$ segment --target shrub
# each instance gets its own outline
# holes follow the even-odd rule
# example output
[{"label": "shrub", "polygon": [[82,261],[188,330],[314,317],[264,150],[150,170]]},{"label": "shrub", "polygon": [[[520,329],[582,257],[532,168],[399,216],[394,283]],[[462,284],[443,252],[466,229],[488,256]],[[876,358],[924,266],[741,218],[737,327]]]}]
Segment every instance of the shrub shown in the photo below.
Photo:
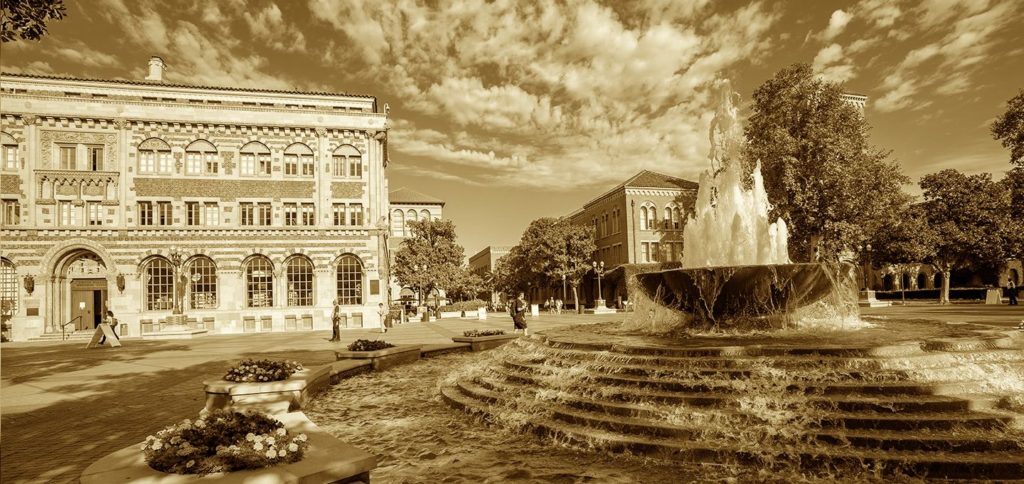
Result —
[{"label": "shrub", "polygon": [[348,351],[375,351],[395,347],[395,345],[384,341],[376,340],[371,340],[359,339],[348,345]]},{"label": "shrub", "polygon": [[227,410],[215,410],[193,422],[187,419],[147,437],[141,447],[148,465],[158,471],[180,474],[203,474],[261,468],[283,463],[299,462],[308,447],[306,434],[290,435],[280,422],[262,414]]},{"label": "shrub", "polygon": [[262,382],[279,381],[287,379],[298,370],[302,370],[302,366],[298,363],[293,361],[255,360],[251,359],[247,359],[242,361],[236,366],[229,369],[223,378],[228,381],[237,382]]},{"label": "shrub", "polygon": [[496,329],[491,329],[487,330],[469,330],[464,332],[464,337],[477,337],[490,336],[503,335],[505,334],[504,330]]},{"label": "shrub", "polygon": [[488,303],[482,300],[474,299],[475,300],[457,302],[440,308],[440,310],[445,312],[466,311],[475,311],[481,307],[487,307]]}]

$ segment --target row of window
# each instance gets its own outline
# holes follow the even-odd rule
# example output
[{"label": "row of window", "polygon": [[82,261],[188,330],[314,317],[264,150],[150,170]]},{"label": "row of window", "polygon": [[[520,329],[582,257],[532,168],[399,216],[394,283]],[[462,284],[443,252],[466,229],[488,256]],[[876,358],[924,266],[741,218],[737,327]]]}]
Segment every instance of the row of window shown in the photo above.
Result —
[{"label": "row of window", "polygon": [[[143,270],[144,280],[144,311],[164,311],[173,309],[173,299],[177,284],[183,284],[185,309],[216,309],[219,303],[218,282],[216,264],[207,256],[196,256],[189,260],[183,270],[185,277],[175,280],[173,265],[164,257],[155,257],[146,262]],[[275,307],[275,272],[273,263],[266,256],[258,255],[248,259],[243,266],[242,272],[245,286],[245,306],[251,308]],[[285,305],[289,307],[307,307],[315,305],[314,274],[314,265],[307,257],[298,255],[288,258],[285,262],[283,288],[286,292]],[[364,270],[361,259],[351,254],[341,256],[335,268],[336,298],[341,305],[363,305]]]},{"label": "row of window", "polygon": [[599,238],[619,233],[621,229],[621,209],[615,209],[610,212],[605,212],[598,218],[594,218],[592,221],[594,228],[596,237]]},{"label": "row of window", "polygon": [[20,202],[15,199],[2,199],[0,202],[0,225],[5,226],[11,226],[20,224],[21,217]]},{"label": "row of window", "polygon": [[432,216],[428,209],[423,209],[419,211],[413,209],[409,209],[405,211],[401,209],[396,209],[392,211],[390,219],[392,236],[401,237],[412,237],[411,229],[407,226],[409,222],[421,220],[430,220]]},{"label": "row of window", "polygon": [[16,312],[18,307],[18,284],[17,275],[13,263],[6,259],[0,258],[0,314],[5,316],[12,313]]},{"label": "row of window", "polygon": [[639,261],[643,263],[648,262],[671,262],[682,260],[683,242],[666,242],[662,243],[656,242],[641,242],[640,247],[641,251]]},{"label": "row of window", "polygon": [[[138,146],[139,174],[170,174],[174,172],[174,167],[170,145],[158,138],[149,138]],[[196,140],[185,147],[185,173],[193,175],[215,175],[221,172],[221,154],[213,144],[205,140]],[[255,141],[242,146],[239,151],[239,171],[242,176],[269,177],[273,170],[270,150],[265,144]],[[283,158],[283,171],[286,176],[313,177],[316,171],[313,149],[302,143],[294,143],[284,150]],[[353,145],[341,145],[331,155],[330,175],[336,177],[361,178],[363,174],[362,155]]]},{"label": "row of window", "polygon": [[683,224],[682,212],[678,207],[671,205],[664,207],[660,228],[658,221],[658,208],[651,202],[646,202],[640,207],[639,216],[640,230],[673,229],[681,229]]}]

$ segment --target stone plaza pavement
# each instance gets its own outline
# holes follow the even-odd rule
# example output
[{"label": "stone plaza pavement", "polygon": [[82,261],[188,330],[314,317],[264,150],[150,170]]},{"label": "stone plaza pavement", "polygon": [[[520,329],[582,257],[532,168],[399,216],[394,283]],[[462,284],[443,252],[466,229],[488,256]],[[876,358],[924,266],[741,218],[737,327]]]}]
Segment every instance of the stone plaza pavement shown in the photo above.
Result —
[{"label": "stone plaza pavement", "polygon": [[[386,334],[367,330],[346,330],[341,344],[328,342],[329,331],[207,336],[191,340],[163,341],[124,340],[124,347],[86,350],[84,341],[47,343],[4,343],[0,348],[0,483],[76,482],[81,471],[95,459],[137,442],[167,425],[196,415],[204,404],[203,381],[220,378],[233,361],[248,357],[291,359],[311,366],[334,360],[333,351],[358,338],[381,339],[394,343],[442,344],[468,329],[504,329],[509,333],[513,324],[506,314],[492,314],[487,321],[443,320],[431,323],[408,323],[392,329]],[[1006,328],[1015,327],[1024,317],[1024,308],[1004,306],[915,304],[862,310],[865,316],[981,323]],[[623,315],[543,315],[530,321],[531,331],[621,319]]]}]

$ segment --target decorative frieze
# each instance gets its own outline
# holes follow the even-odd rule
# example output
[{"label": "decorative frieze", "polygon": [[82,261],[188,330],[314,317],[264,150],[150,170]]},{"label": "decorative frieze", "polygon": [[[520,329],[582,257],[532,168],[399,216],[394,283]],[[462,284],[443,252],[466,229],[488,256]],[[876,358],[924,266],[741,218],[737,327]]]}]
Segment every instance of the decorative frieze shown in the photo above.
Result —
[{"label": "decorative frieze", "polygon": [[7,195],[13,195],[24,196],[25,194],[22,189],[22,181],[19,175],[2,174],[0,177],[0,194]]},{"label": "decorative frieze", "polygon": [[41,159],[38,167],[52,168],[54,161],[53,149],[56,143],[103,145],[104,153],[103,168],[108,170],[117,169],[116,155],[118,142],[116,134],[110,133],[75,131],[64,131],[42,130],[40,136]]},{"label": "decorative frieze", "polygon": [[282,198],[313,198],[315,186],[313,181],[288,180],[242,179],[238,180],[194,177],[186,179],[180,178],[152,178],[138,176],[134,177],[134,189],[137,197],[172,197],[177,200],[187,197],[207,197],[214,193],[223,201],[234,201],[240,198],[257,198],[271,196]]},{"label": "decorative frieze", "polygon": [[331,182],[331,188],[332,198],[346,198],[351,199],[358,198],[362,198],[365,188],[365,184],[361,182]]}]

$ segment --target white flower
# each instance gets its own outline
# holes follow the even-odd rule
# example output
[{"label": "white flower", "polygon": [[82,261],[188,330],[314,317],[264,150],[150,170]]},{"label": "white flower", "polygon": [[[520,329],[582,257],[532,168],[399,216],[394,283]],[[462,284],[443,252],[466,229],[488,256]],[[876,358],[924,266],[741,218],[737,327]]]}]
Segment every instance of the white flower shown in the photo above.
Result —
[{"label": "white flower", "polygon": [[272,450],[268,450],[265,455],[269,458],[275,458],[277,454]]},{"label": "white flower", "polygon": [[275,431],[278,436],[282,436],[286,435],[286,430],[282,427],[283,428],[279,428]]},{"label": "white flower", "polygon": [[245,438],[246,440],[251,442],[255,440],[256,435],[251,432],[247,434]]},{"label": "white flower", "polygon": [[266,439],[266,443],[269,445],[273,445],[277,442],[276,441],[273,437],[270,437]]},{"label": "white flower", "polygon": [[285,457],[287,454],[286,450],[282,449],[280,451],[279,449],[278,455],[281,457]]},{"label": "white flower", "polygon": [[170,439],[170,444],[175,445],[182,441],[181,437],[179,436],[175,436]]},{"label": "white flower", "polygon": [[299,434],[296,438],[297,440],[305,442],[307,439],[307,438],[306,434],[302,433],[304,434]]},{"label": "white flower", "polygon": [[203,420],[197,420],[195,423],[195,427],[201,429],[206,427],[206,422]]},{"label": "white flower", "polygon": [[255,442],[263,442],[265,438],[263,435],[259,435],[255,436]]},{"label": "white flower", "polygon": [[292,452],[297,452],[298,450],[298,445],[293,442],[288,445],[288,450]]},{"label": "white flower", "polygon": [[152,444],[152,448],[155,450],[158,450],[163,447],[163,442],[159,440],[157,440]]},{"label": "white flower", "polygon": [[192,467],[195,463],[195,461],[193,460],[189,460],[186,464],[186,468],[188,468]]},{"label": "white flower", "polygon": [[263,449],[263,444],[258,442],[255,442],[253,446],[254,450],[259,451]]}]

